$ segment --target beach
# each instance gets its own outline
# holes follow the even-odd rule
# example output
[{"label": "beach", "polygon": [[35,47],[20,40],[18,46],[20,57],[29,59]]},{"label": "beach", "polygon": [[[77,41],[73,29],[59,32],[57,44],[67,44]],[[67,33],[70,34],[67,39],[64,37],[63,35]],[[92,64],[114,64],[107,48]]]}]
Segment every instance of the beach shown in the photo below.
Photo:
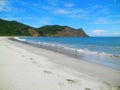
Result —
[{"label": "beach", "polygon": [[6,38],[0,38],[0,74],[0,90],[120,90],[120,71],[107,67],[93,63],[88,62],[83,60],[77,60],[77,58],[70,57],[70,56],[59,53],[52,51],[36,47],[26,44],[19,42],[13,41]]}]

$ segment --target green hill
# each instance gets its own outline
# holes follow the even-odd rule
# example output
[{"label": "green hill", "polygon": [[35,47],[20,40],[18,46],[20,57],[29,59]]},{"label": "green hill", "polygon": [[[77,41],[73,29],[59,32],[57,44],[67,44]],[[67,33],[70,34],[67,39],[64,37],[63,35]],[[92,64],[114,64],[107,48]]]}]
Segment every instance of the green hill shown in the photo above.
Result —
[{"label": "green hill", "polygon": [[[24,24],[20,23],[16,21],[9,21],[0,19],[0,36],[34,36],[29,32],[32,30],[37,33],[35,29],[34,31],[34,28]],[[38,32],[38,34],[39,34],[39,33]]]},{"label": "green hill", "polygon": [[58,31],[62,31],[65,27],[66,26],[54,25],[45,25],[47,26],[43,26],[37,29],[38,32],[43,36],[54,36],[57,32]]},{"label": "green hill", "polygon": [[0,36],[60,36],[58,37],[63,36],[75,36],[84,37],[88,37],[88,36],[84,31],[82,28],[78,29],[74,29],[68,26],[53,25],[49,25],[43,26],[39,28],[35,28],[21,23],[16,21],[9,21],[1,19],[0,20]]},{"label": "green hill", "polygon": [[43,26],[37,29],[38,32],[43,36],[57,36],[61,37],[62,35],[62,37],[67,36],[75,36],[84,37],[88,37],[88,36],[84,31],[82,28],[78,29],[74,29],[68,26],[52,25],[45,25],[47,26]]}]

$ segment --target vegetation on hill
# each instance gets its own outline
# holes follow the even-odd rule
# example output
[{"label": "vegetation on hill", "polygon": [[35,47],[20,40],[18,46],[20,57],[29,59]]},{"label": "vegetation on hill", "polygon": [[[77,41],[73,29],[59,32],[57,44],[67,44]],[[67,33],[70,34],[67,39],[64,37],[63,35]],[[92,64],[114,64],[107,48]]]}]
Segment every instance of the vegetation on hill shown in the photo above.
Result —
[{"label": "vegetation on hill", "polygon": [[0,36],[31,36],[31,34],[29,32],[30,28],[33,28],[29,26],[18,22],[16,21],[8,21],[0,19]]},{"label": "vegetation on hill", "polygon": [[62,31],[65,27],[66,26],[54,25],[45,25],[47,26],[43,26],[37,29],[38,31],[41,35],[42,36],[54,36],[57,32],[58,31]]},{"label": "vegetation on hill", "polygon": [[58,37],[63,36],[61,37],[68,36],[75,36],[88,37],[88,36],[84,31],[82,28],[78,29],[74,29],[68,26],[52,25],[45,25],[47,26],[43,26],[37,29],[38,32],[43,36],[60,36]]},{"label": "vegetation on hill", "polygon": [[23,24],[16,21],[9,21],[0,19],[0,36],[77,36],[84,37],[88,37],[88,36],[84,31],[84,30],[80,28],[81,29],[74,29],[70,27],[66,26],[54,25],[49,25],[43,26],[39,28],[36,28]]}]

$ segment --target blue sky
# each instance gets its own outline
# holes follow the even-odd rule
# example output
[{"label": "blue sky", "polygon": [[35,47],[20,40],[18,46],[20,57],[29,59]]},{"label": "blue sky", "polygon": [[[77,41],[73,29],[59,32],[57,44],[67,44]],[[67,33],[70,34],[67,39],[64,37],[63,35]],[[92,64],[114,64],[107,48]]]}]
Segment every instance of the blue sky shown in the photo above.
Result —
[{"label": "blue sky", "polygon": [[83,28],[87,34],[88,34],[91,36],[120,36],[120,0],[0,0],[0,17],[1,19],[10,20],[15,20],[34,27],[39,27],[45,25],[51,25],[56,24],[63,25],[67,25],[77,29],[78,28]]}]

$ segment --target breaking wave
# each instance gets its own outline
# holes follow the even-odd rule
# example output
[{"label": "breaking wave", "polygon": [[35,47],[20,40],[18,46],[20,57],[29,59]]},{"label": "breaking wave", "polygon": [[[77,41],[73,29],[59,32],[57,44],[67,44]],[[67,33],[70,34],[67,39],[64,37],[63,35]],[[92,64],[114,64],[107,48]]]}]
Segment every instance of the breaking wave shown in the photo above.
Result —
[{"label": "breaking wave", "polygon": [[46,49],[51,50],[65,54],[68,54],[76,56],[82,56],[84,54],[88,54],[86,55],[91,54],[89,55],[104,57],[104,56],[109,57],[116,58],[120,58],[120,55],[109,54],[104,52],[98,52],[92,51],[86,48],[87,49],[73,48],[69,47],[65,45],[55,44],[44,42],[40,42],[28,41],[25,39],[21,39],[17,37],[15,38],[13,38],[19,41],[22,41],[33,45],[37,46],[41,48],[45,48]]},{"label": "breaking wave", "polygon": [[104,52],[102,52],[92,51],[86,48],[87,49],[76,48],[72,48],[67,45],[59,44],[50,43],[44,42],[26,41],[28,40],[18,38],[14,38],[14,40],[16,40],[30,45],[45,49],[57,52],[68,55],[69,56],[77,58],[81,60],[83,60],[99,64],[114,68],[120,70],[120,65],[119,67],[120,61],[120,55],[109,54]]}]

